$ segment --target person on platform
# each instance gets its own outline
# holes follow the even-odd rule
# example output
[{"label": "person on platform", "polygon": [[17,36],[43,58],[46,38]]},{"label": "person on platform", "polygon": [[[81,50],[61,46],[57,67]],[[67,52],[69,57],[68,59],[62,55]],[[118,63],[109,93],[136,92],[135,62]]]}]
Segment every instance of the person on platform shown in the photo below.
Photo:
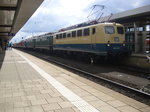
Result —
[{"label": "person on platform", "polygon": [[12,43],[10,41],[9,45],[9,49],[12,50]]}]

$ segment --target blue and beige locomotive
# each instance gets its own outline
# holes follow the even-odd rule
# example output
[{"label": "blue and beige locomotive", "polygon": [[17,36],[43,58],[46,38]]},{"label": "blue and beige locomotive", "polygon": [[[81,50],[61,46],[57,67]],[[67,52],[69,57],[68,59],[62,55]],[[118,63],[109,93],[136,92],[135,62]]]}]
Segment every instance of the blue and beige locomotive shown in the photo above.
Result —
[{"label": "blue and beige locomotive", "polygon": [[64,30],[58,31],[60,32],[51,33],[43,35],[33,37],[26,40],[25,41],[26,44],[25,48],[31,48],[35,50],[46,50],[49,52],[60,52],[82,54],[94,55],[99,56],[103,56],[116,55],[121,54],[128,53],[128,50],[125,41],[125,34],[123,25],[116,23],[98,23],[100,24],[95,24],[87,26],[79,27],[71,29]]}]

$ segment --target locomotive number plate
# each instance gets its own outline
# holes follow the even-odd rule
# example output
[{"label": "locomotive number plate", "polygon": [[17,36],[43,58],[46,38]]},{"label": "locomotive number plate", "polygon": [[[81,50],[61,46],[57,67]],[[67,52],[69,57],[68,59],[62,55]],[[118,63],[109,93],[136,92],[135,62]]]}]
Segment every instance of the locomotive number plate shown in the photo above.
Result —
[{"label": "locomotive number plate", "polygon": [[114,37],[114,41],[117,42],[119,42],[119,37]]}]

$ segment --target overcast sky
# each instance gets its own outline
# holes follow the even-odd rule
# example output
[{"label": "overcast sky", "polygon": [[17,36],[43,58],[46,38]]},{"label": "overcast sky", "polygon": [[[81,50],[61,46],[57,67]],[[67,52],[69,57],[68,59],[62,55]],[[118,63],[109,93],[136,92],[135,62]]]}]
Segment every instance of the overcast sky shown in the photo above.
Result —
[{"label": "overcast sky", "polygon": [[21,40],[23,36],[24,39],[28,37],[28,36],[32,36],[36,35],[40,33],[52,32],[57,31],[62,28],[65,27],[76,24],[84,22],[90,20],[95,19],[95,18],[97,15],[102,13],[101,11],[100,13],[101,7],[97,7],[92,11],[94,5],[104,5],[105,7],[103,11],[105,14],[106,15],[113,13],[113,14],[124,11],[136,8],[150,4],[150,0],[44,0],[44,1],[34,14],[32,16],[23,27],[16,35],[12,40],[13,42],[17,42]]}]

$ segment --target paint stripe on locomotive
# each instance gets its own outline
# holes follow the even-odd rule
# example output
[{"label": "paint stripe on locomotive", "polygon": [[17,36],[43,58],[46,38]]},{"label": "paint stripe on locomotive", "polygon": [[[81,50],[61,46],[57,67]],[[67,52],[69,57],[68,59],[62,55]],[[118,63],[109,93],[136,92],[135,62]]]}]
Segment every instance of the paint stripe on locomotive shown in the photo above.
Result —
[{"label": "paint stripe on locomotive", "polygon": [[107,45],[109,44],[56,44],[53,46],[53,50],[62,50],[71,51],[86,52],[90,53],[103,54],[107,54],[107,52],[117,53],[122,52],[127,52],[127,47],[125,46],[122,45],[124,44],[110,44],[110,46]]}]

